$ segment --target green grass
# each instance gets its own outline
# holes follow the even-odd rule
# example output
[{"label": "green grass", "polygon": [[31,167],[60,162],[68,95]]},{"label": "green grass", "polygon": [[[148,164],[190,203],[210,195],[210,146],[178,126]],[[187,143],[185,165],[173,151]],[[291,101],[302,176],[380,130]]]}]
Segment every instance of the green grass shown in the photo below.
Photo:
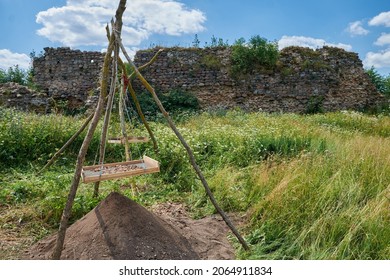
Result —
[{"label": "green grass", "polygon": [[[306,116],[291,114],[270,114],[255,113],[247,114],[240,111],[227,111],[178,117],[178,127],[194,151],[197,160],[222,208],[229,212],[241,212],[247,219],[241,230],[252,249],[248,252],[242,251],[237,244],[237,257],[244,259],[390,259],[390,117],[366,115],[353,112],[330,113]],[[57,164],[41,176],[36,176],[35,172],[81,125],[82,119],[57,115],[41,116],[0,109],[0,231],[22,238],[28,236],[35,241],[56,230],[72,178],[75,159],[82,137],[64,154]],[[71,220],[75,221],[89,211],[112,190],[120,191],[143,205],[148,206],[164,201],[177,201],[188,204],[195,218],[216,213],[190,166],[184,150],[170,129],[163,122],[153,122],[152,127],[159,144],[160,153],[156,156],[150,144],[143,144],[134,149],[134,156],[138,157],[145,153],[159,160],[161,164],[161,173],[102,183],[100,197],[92,200],[93,185],[81,184],[74,205]],[[122,160],[123,152],[119,145],[107,149],[107,161]],[[99,135],[96,135],[87,157],[88,164],[94,161]],[[132,133],[146,135],[142,128],[136,128]],[[0,258],[10,258],[17,255],[0,254]],[[119,129],[115,124],[110,132],[114,135]],[[129,187],[136,184],[137,189]]]}]

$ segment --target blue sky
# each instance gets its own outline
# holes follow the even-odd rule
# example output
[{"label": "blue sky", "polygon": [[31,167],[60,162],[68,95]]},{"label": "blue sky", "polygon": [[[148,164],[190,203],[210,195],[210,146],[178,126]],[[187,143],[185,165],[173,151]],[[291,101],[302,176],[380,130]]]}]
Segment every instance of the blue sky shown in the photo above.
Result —
[{"label": "blue sky", "polygon": [[[328,0],[324,1],[304,0],[135,0],[129,0],[124,19],[123,41],[131,53],[141,48],[147,48],[156,44],[164,46],[191,46],[196,33],[202,45],[210,40],[213,35],[231,43],[241,37],[248,39],[254,35],[259,35],[273,41],[277,41],[280,48],[291,45],[297,45],[317,48],[327,44],[358,53],[366,68],[373,66],[383,75],[390,74],[390,0]],[[107,44],[104,27],[113,15],[118,2],[113,0],[0,0],[0,24],[2,28],[0,43],[0,68],[5,69],[16,64],[27,69],[29,65],[29,53],[34,50],[38,54],[46,47],[68,46],[76,49],[87,50],[104,50]]]}]

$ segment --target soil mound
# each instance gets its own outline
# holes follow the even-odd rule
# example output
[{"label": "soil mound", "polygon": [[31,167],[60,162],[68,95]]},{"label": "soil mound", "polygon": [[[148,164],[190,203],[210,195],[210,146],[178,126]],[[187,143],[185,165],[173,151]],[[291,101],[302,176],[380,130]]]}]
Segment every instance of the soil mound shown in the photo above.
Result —
[{"label": "soil mound", "polygon": [[[90,212],[67,229],[65,241],[61,259],[94,259],[92,260],[111,259],[150,260],[152,259],[169,260],[200,259],[198,255],[192,248],[189,242],[175,229],[165,221],[130,199],[118,193],[115,192],[111,194]],[[50,259],[56,240],[56,234],[48,237],[34,245],[29,251],[27,259]]]},{"label": "soil mound", "polygon": [[[191,218],[187,210],[183,205],[178,203],[167,202],[165,203],[152,206],[151,211],[155,213],[160,217],[176,228],[182,236],[184,236],[190,243],[195,252],[199,255],[202,260],[231,260],[235,259],[235,250],[228,238],[230,231],[230,229],[219,215],[214,215],[195,220]],[[243,217],[230,213],[230,218],[232,222],[238,225],[243,223]]]}]

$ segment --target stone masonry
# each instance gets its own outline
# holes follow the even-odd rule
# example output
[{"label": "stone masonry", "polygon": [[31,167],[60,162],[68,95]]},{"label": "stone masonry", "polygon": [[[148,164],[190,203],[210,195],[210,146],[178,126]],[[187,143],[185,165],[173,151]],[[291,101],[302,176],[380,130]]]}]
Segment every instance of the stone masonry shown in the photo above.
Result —
[{"label": "stone masonry", "polygon": [[51,110],[49,99],[47,95],[30,89],[28,87],[17,84],[18,83],[8,82],[10,83],[0,84],[0,106],[5,107],[11,108],[15,108],[24,111],[30,111],[43,114],[49,113]]},{"label": "stone masonry", "polygon": [[[379,94],[367,75],[364,71],[362,63],[357,54],[336,48],[326,47],[314,51],[308,48],[296,47],[289,47],[281,51],[279,61],[273,70],[259,69],[245,75],[231,73],[230,48],[182,49],[184,48],[169,49],[165,50],[154,63],[143,72],[145,76],[157,90],[164,92],[174,89],[186,90],[195,94],[203,108],[234,108],[238,107],[251,111],[280,112],[307,112],[313,105],[324,111],[347,110],[359,110],[375,106],[383,100],[383,96]],[[138,51],[134,60],[138,66],[148,62],[157,50]],[[138,84],[138,90],[142,90]]]},{"label": "stone masonry", "polygon": [[[303,113],[312,110],[328,111],[345,110],[359,110],[376,106],[384,101],[384,97],[379,94],[364,71],[362,63],[357,54],[332,47],[326,47],[316,50],[299,47],[289,47],[282,50],[277,65],[272,69],[259,68],[247,74],[233,74],[231,64],[231,48],[222,47],[218,48],[168,48],[161,53],[155,62],[143,71],[145,78],[155,87],[156,91],[164,93],[174,89],[191,92],[197,97],[202,108],[240,108],[250,111],[281,112],[292,112]],[[25,87],[20,89],[24,92],[20,93],[13,86],[0,91],[0,105],[19,108],[41,112],[50,112],[50,107],[62,102],[71,110],[86,106],[92,100],[91,95],[99,86],[99,80],[104,54],[99,52],[83,52],[66,48],[46,48],[43,56],[34,60],[33,64],[35,76],[35,82],[40,90],[39,94],[35,92],[27,95]],[[139,66],[147,63],[157,51],[157,49],[137,51],[134,61]],[[134,87],[138,93],[145,90],[136,80]]]},{"label": "stone masonry", "polygon": [[44,56],[34,59],[33,63],[34,75],[34,80],[41,92],[46,94],[55,101],[65,101],[69,109],[78,108],[84,106],[90,96],[99,85],[99,79],[102,65],[104,58],[104,54],[100,52],[90,52],[75,50],[68,48],[45,48]]}]

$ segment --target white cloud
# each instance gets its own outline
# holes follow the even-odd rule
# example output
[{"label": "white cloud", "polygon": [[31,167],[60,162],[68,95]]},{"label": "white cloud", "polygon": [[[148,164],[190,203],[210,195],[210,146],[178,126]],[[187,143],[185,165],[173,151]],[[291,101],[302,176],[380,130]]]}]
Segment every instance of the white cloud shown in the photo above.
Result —
[{"label": "white cloud", "polygon": [[379,46],[390,45],[390,34],[388,33],[383,33],[376,41],[374,44]]},{"label": "white cloud", "polygon": [[387,27],[390,27],[390,11],[386,12],[383,12],[373,18],[369,21],[369,25],[374,26],[383,25]]},{"label": "white cloud", "polygon": [[348,28],[345,30],[351,34],[351,36],[367,35],[370,32],[364,28],[363,29],[362,22],[360,21],[357,21],[349,23]]},{"label": "white cloud", "polygon": [[[106,39],[105,26],[115,14],[117,6],[117,1],[107,0],[68,0],[65,6],[57,8],[51,8],[37,14],[36,21],[44,26],[37,31],[38,34],[47,38],[52,41],[59,42],[68,46],[82,46],[91,45],[102,46],[107,44]],[[122,34],[123,42],[127,45],[136,46],[153,34],[158,34],[179,35],[189,33],[195,33],[204,30],[203,24],[207,18],[201,11],[187,8],[184,4],[180,3],[175,0],[133,0],[128,2],[126,10],[123,17],[124,24]]]},{"label": "white cloud", "polygon": [[6,70],[10,67],[12,67],[18,64],[20,68],[27,69],[29,66],[31,60],[29,56],[25,54],[15,53],[14,53],[7,49],[0,49],[0,69]]},{"label": "white cloud", "polygon": [[368,52],[363,62],[364,66],[367,68],[369,68],[373,66],[376,68],[379,68],[390,67],[390,49],[385,50],[380,52]]},{"label": "white cloud", "polygon": [[322,39],[318,39],[310,37],[298,36],[282,36],[282,38],[278,41],[278,45],[280,49],[282,49],[289,46],[298,46],[312,48],[312,49],[321,48],[324,46],[329,46],[341,48],[346,50],[347,51],[351,51],[353,46],[349,45],[340,43],[336,44],[332,43],[329,43]]}]

